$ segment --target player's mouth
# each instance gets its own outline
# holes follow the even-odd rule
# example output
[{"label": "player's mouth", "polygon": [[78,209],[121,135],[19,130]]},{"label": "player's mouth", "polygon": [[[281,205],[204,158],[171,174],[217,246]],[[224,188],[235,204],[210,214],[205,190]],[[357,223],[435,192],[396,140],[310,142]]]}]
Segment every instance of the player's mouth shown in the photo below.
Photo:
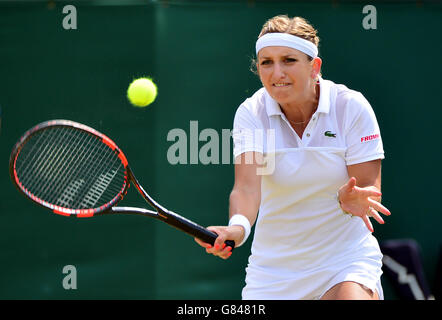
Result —
[{"label": "player's mouth", "polygon": [[289,83],[274,83],[273,86],[276,87],[287,87],[291,84]]}]

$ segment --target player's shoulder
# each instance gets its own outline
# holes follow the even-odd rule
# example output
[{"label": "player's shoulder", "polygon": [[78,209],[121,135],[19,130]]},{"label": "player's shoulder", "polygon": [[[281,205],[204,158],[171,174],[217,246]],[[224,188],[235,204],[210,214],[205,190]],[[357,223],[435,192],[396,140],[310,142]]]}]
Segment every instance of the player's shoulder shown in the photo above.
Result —
[{"label": "player's shoulder", "polygon": [[262,113],[266,111],[266,92],[265,88],[260,88],[260,89],[256,91],[253,95],[245,99],[243,103],[239,106],[238,111],[241,109],[246,110],[251,114],[257,116],[261,115]]},{"label": "player's shoulder", "polygon": [[336,97],[335,104],[337,111],[342,111],[348,113],[359,113],[365,110],[371,110],[371,105],[362,93],[356,90],[348,88],[345,84],[334,84],[335,96]]},{"label": "player's shoulder", "polygon": [[265,126],[268,121],[268,117],[266,107],[266,100],[267,102],[266,92],[264,88],[260,88],[262,89],[257,90],[254,94],[246,99],[241,103],[236,112],[234,122],[234,126],[260,128]]}]

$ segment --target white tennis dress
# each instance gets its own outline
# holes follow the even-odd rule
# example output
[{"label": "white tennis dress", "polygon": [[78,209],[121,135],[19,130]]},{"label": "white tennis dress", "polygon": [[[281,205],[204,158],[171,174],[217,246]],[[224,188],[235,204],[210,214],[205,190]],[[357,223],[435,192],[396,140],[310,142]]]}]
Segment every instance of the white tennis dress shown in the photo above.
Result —
[{"label": "white tennis dress", "polygon": [[378,124],[372,108],[363,95],[344,86],[320,78],[320,95],[318,108],[305,130],[301,139],[292,128],[275,100],[262,88],[240,105],[235,116],[233,133],[235,157],[244,152],[251,151],[262,152],[270,163],[268,172],[262,176],[262,199],[256,224],[251,253],[246,271],[246,285],[242,292],[242,299],[318,299],[334,285],[343,281],[354,281],[378,292],[380,299],[384,299],[380,282],[382,257],[377,240],[371,234],[361,219],[343,213],[338,204],[336,194],[339,188],[348,181],[347,166],[376,159],[384,159],[384,153]]}]

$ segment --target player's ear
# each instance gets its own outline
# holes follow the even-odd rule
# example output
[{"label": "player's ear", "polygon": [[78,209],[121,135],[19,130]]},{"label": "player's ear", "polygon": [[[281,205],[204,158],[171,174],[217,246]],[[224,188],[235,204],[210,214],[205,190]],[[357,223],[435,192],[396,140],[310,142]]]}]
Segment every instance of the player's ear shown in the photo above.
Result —
[{"label": "player's ear", "polygon": [[320,75],[322,63],[322,59],[318,57],[316,57],[311,61],[312,67],[311,75],[313,79],[316,79],[318,75]]}]

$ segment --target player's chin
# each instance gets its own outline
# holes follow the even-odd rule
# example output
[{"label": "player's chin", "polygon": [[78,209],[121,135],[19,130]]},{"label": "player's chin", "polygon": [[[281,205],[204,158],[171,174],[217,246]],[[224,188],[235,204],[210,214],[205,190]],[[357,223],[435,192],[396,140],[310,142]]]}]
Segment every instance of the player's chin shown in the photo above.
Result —
[{"label": "player's chin", "polygon": [[272,89],[269,93],[274,100],[276,101],[280,104],[284,104],[292,102],[294,100],[296,100],[292,97],[294,96],[293,91],[287,90],[289,89],[283,89],[277,88],[273,90]]}]

